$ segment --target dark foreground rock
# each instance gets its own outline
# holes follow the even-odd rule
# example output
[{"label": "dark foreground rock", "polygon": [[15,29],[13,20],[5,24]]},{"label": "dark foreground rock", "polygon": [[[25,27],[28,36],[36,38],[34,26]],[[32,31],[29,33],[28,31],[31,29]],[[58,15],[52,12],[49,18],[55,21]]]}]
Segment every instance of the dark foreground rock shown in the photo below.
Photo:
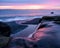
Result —
[{"label": "dark foreground rock", "polygon": [[0,23],[0,35],[7,36],[7,37],[10,36],[11,30],[10,26],[8,24],[1,22]]},{"label": "dark foreground rock", "polygon": [[[9,47],[12,48],[60,48],[60,25],[56,24],[52,21],[47,21],[46,24],[46,26],[41,27],[43,28],[40,27],[36,32],[36,34],[35,32],[31,38],[27,38],[21,37],[23,38],[18,37],[11,40]],[[44,23],[45,22],[41,23],[44,24]]]},{"label": "dark foreground rock", "polygon": [[[37,30],[36,33],[33,34],[33,36],[31,38],[17,37],[16,38],[13,38],[9,42],[8,48],[60,48],[60,25],[57,25],[60,24],[60,18],[55,16],[54,17],[45,17],[42,19],[45,20],[42,22],[42,25]],[[48,21],[47,20],[48,20]],[[44,22],[45,21],[45,22]],[[47,21],[47,22],[46,21]],[[45,24],[44,24],[45,23]]]},{"label": "dark foreground rock", "polygon": [[11,29],[9,25],[3,22],[0,22],[0,48],[2,48],[6,47],[7,48],[6,46],[8,46],[8,44],[10,37]]},{"label": "dark foreground rock", "polygon": [[59,24],[60,24],[60,21],[54,21],[54,23]]},{"label": "dark foreground rock", "polygon": [[60,16],[46,16],[42,17],[43,20],[52,21],[60,21]]},{"label": "dark foreground rock", "polygon": [[28,21],[24,23],[21,24],[39,24],[41,22],[41,18],[35,18],[35,19]]},{"label": "dark foreground rock", "polygon": [[28,25],[24,25],[16,23],[16,21],[11,21],[13,22],[5,22],[10,26],[11,30],[11,34],[15,34],[15,33],[19,32],[27,27],[28,27]]}]

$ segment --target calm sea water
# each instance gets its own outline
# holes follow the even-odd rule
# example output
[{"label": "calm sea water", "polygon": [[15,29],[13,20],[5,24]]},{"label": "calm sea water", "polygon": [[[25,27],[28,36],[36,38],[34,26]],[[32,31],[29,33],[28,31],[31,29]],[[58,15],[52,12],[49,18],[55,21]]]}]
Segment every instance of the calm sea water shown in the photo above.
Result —
[{"label": "calm sea water", "polygon": [[[51,12],[54,12],[53,16],[54,15],[60,15],[60,10],[45,10],[47,9],[43,10],[22,10],[10,9],[0,9],[0,21],[6,21],[19,20],[24,20],[36,18],[41,18],[43,16],[47,16],[45,15],[52,16]],[[2,17],[3,17],[3,18],[2,19]],[[6,18],[5,19],[5,17],[6,17]]]},{"label": "calm sea water", "polygon": [[60,10],[45,10],[47,9],[43,10],[19,10],[7,9],[4,9],[0,10],[0,17],[4,17],[15,16],[42,16],[47,15],[51,15],[51,12],[54,12],[54,15],[60,15]]}]

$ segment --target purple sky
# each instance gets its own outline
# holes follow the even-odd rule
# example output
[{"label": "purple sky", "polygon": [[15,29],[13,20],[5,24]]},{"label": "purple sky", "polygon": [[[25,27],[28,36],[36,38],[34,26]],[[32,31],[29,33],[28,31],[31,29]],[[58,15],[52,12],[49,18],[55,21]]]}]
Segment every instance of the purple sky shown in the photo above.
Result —
[{"label": "purple sky", "polygon": [[27,7],[27,4],[29,6],[30,5],[34,5],[35,6],[36,5],[40,5],[41,7],[41,5],[45,7],[50,7],[48,6],[55,8],[60,9],[60,0],[0,0],[0,4],[0,8],[3,8],[1,6],[4,6],[3,9],[5,6],[13,6],[11,5],[15,6],[19,6],[24,5]]}]

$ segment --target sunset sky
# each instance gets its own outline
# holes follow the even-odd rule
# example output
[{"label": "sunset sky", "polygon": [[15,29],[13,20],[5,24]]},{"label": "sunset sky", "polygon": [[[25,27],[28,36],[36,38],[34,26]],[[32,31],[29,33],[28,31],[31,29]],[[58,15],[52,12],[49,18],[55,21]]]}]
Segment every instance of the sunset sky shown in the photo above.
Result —
[{"label": "sunset sky", "polygon": [[60,0],[0,0],[0,9],[60,9]]}]

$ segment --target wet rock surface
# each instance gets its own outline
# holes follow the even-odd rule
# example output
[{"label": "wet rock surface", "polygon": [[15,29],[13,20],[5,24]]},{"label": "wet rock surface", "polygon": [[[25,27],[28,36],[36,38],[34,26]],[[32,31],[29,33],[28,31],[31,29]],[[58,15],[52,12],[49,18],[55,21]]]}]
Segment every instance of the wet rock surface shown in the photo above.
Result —
[{"label": "wet rock surface", "polygon": [[43,27],[39,27],[37,31],[36,30],[36,34],[35,32],[31,38],[22,38],[24,37],[21,38],[19,37],[12,40],[11,39],[10,46],[8,47],[13,48],[60,48],[60,25],[59,25],[55,23],[53,22],[55,21],[46,21],[41,24],[44,24],[45,22],[46,26],[44,25]]},{"label": "wet rock surface", "polygon": [[[3,22],[0,22],[0,48],[4,48],[3,47],[7,46],[8,43],[10,38],[11,29],[9,25]],[[7,48],[8,47],[6,47],[6,48]]]},{"label": "wet rock surface", "polygon": [[[48,19],[49,17],[45,20],[44,18],[44,21],[43,21],[41,26],[37,29],[36,34],[35,32],[31,38],[27,38],[21,37],[12,38],[9,43],[8,48],[60,48],[60,20],[58,18],[60,17],[52,17],[55,19],[50,19],[52,18]],[[48,21],[47,22],[47,20],[48,20]]]}]

